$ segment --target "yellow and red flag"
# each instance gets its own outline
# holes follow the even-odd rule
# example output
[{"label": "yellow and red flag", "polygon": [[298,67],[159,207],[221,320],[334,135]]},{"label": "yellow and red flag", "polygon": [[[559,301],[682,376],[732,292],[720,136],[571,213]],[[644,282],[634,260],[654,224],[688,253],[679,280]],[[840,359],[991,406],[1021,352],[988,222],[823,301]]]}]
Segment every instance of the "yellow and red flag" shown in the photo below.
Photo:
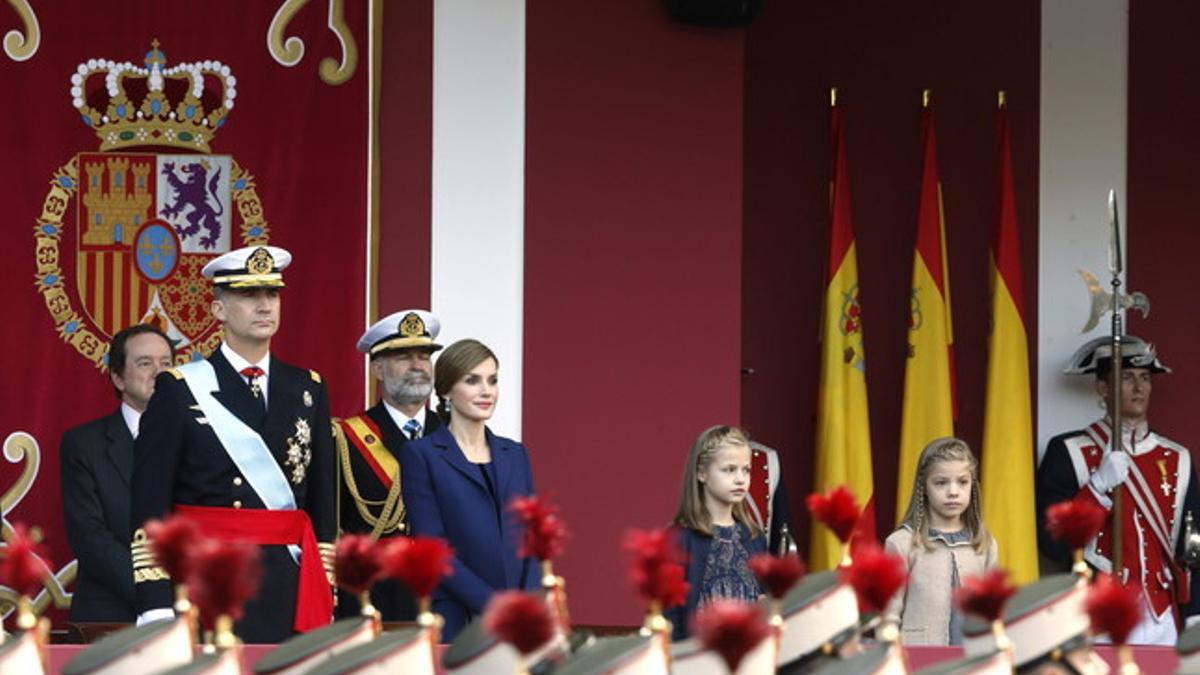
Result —
[{"label": "yellow and red flag", "polygon": [[[863,508],[856,531],[873,540],[875,536],[872,464],[856,245],[852,220],[842,112],[835,102],[832,109],[831,226],[828,277],[823,318],[821,368],[816,441],[815,491],[823,492],[839,485],[847,485],[862,504]],[[810,567],[814,570],[833,569],[841,562],[841,547],[836,537],[825,528],[814,528],[811,536]]]},{"label": "yellow and red flag", "polygon": [[1007,111],[1002,98],[997,118],[998,171],[997,222],[991,254],[992,317],[989,350],[981,467],[983,511],[990,530],[999,544],[1000,565],[1009,570],[1015,583],[1022,584],[1036,580],[1038,573],[1034,484],[1034,456],[1028,350],[1017,219],[1016,215]]},{"label": "yellow and red flag", "polygon": [[937,162],[933,109],[927,104],[922,113],[923,153],[919,207],[910,302],[910,317],[898,469],[897,520],[901,519],[907,507],[918,458],[923,447],[934,438],[953,436],[955,414],[954,399],[953,341],[948,263],[946,255],[945,221]]}]

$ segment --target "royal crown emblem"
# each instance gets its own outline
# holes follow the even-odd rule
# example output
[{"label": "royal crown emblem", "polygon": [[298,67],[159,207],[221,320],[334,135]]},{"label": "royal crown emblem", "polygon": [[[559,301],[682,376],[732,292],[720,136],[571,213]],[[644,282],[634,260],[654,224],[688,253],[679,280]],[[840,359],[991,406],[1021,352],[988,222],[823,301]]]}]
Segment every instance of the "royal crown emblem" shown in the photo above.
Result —
[{"label": "royal crown emblem", "polygon": [[[108,341],[118,330],[135,323],[154,323],[176,341],[180,362],[204,357],[221,341],[218,326],[210,314],[211,288],[200,272],[210,259],[238,247],[267,244],[269,231],[253,178],[232,156],[210,154],[210,142],[229,118],[237,93],[237,81],[229,66],[217,61],[171,64],[156,40],[143,57],[143,66],[94,58],[78,65],[70,80],[71,104],[100,140],[98,151],[82,151],[55,172],[35,226],[37,273],[36,282],[61,338],[99,367],[106,367]],[[248,266],[274,265],[268,253],[266,260],[251,260]]]}]

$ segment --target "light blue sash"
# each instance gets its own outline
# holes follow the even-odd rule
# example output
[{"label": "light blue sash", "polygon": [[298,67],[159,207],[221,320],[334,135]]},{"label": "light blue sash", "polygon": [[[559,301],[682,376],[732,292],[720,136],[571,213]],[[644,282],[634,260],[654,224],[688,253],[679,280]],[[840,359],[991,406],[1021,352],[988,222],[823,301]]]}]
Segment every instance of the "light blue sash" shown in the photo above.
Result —
[{"label": "light blue sash", "polygon": [[213,396],[212,392],[219,389],[214,369],[207,360],[199,360],[177,367],[198,405],[218,439],[243,476],[269,510],[290,510],[296,508],[294,494],[278,463],[260,435],[238,418]]}]

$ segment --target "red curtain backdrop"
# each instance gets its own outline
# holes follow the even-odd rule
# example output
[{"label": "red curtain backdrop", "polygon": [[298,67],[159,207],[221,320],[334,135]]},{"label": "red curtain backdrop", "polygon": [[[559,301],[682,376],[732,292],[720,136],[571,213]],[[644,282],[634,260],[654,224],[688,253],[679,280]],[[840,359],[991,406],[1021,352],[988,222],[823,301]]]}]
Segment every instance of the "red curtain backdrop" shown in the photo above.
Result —
[{"label": "red curtain backdrop", "polygon": [[[130,300],[146,301],[146,285],[129,263],[131,247],[112,246],[109,255],[77,253],[80,205],[75,198],[81,190],[62,174],[78,153],[98,153],[101,140],[72,104],[71,79],[78,65],[94,58],[141,65],[155,40],[166,57],[166,69],[181,63],[220,61],[236,79],[234,106],[210,143],[209,154],[229,157],[251,177],[231,205],[233,246],[261,240],[290,249],[296,258],[286,273],[282,329],[272,348],[279,358],[318,370],[328,382],[334,413],[349,413],[362,406],[363,364],[353,346],[364,325],[368,157],[367,3],[346,3],[342,41],[331,27],[328,3],[310,3],[288,20],[281,37],[303,40],[303,53],[293,67],[282,66],[268,51],[268,32],[282,2],[211,1],[202,4],[149,2],[33,3],[39,33],[36,51],[22,61],[0,53],[0,80],[8,93],[0,123],[0,202],[6,220],[0,250],[0,277],[5,327],[0,333],[0,431],[9,438],[0,467],[0,492],[5,530],[14,520],[41,526],[61,585],[73,577],[60,511],[58,446],[64,429],[111,412],[116,405],[107,376],[98,367],[112,331],[130,322]],[[325,58],[353,69],[340,85],[324,82],[318,72]],[[192,293],[191,309],[207,315],[207,286],[179,285],[177,299]],[[0,7],[0,32],[26,29],[14,8]],[[177,325],[188,324],[184,299],[165,308]],[[186,150],[157,147],[119,150],[182,155]],[[163,165],[151,157],[130,160],[160,173]],[[209,77],[205,91],[219,94],[218,77]],[[87,88],[104,87],[103,75],[92,78]],[[265,225],[265,233],[241,233],[255,224]]]}]

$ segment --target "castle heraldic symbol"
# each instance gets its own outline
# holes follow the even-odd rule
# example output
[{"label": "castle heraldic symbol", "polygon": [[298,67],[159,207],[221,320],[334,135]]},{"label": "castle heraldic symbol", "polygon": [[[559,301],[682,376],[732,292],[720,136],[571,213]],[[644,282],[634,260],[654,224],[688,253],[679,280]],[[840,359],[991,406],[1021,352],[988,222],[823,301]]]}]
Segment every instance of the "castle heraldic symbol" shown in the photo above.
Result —
[{"label": "castle heraldic symbol", "polygon": [[238,247],[267,244],[269,231],[253,177],[230,155],[210,154],[209,143],[227,120],[237,94],[237,81],[228,67],[217,60],[169,65],[156,40],[144,57],[144,66],[94,59],[80,64],[70,78],[71,103],[100,139],[99,151],[82,151],[55,172],[35,226],[37,273],[35,283],[53,319],[59,336],[99,368],[106,368],[108,342],[113,334],[132,323],[151,323],[163,329],[176,342],[179,362],[203,358],[219,344],[220,332],[208,309],[213,295],[200,271],[210,259]]}]

